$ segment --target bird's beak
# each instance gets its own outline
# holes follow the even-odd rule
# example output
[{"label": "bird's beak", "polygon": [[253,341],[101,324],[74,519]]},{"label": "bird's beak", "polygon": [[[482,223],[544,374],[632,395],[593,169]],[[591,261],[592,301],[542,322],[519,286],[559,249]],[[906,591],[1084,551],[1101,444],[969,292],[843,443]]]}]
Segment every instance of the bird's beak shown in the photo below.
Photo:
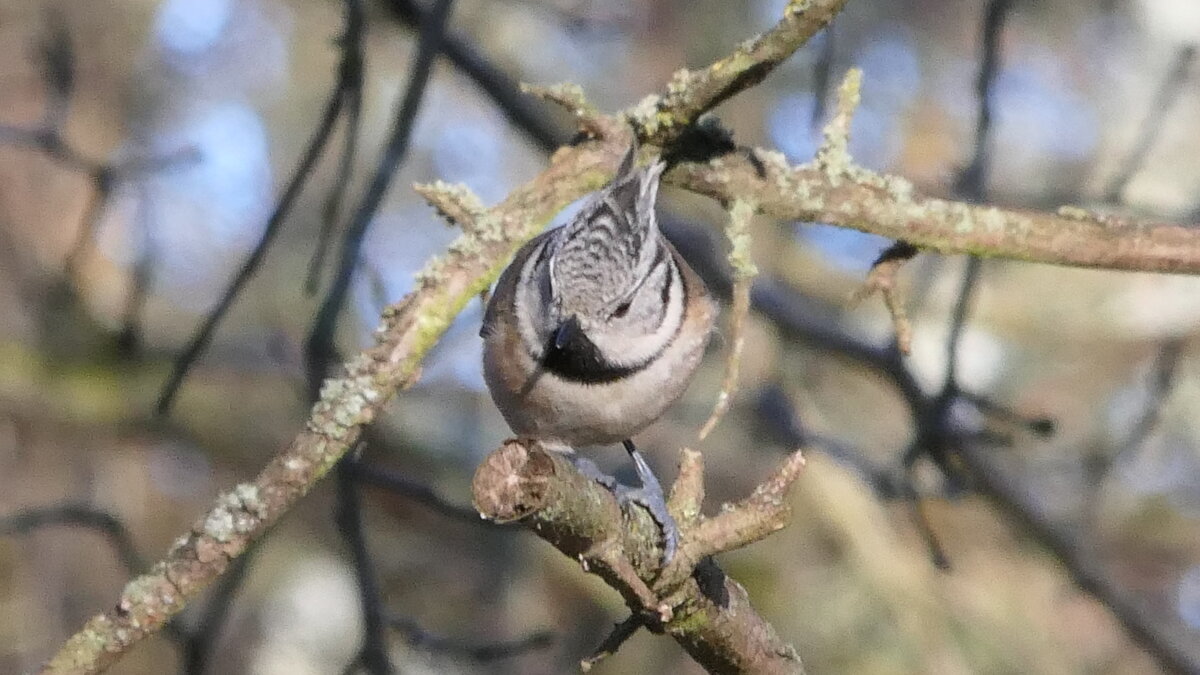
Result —
[{"label": "bird's beak", "polygon": [[555,332],[554,339],[554,345],[556,350],[562,350],[566,345],[574,343],[582,334],[582,329],[580,324],[576,315],[573,315],[559,325]]}]

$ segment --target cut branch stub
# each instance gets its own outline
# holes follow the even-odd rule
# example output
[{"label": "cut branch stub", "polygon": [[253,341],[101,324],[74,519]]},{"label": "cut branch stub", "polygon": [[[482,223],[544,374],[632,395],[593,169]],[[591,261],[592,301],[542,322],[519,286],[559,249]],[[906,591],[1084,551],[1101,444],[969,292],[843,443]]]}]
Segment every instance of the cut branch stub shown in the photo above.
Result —
[{"label": "cut branch stub", "polygon": [[667,569],[659,569],[661,532],[649,514],[638,505],[622,510],[611,491],[579,472],[565,455],[548,450],[534,441],[509,440],[482,462],[473,480],[474,503],[484,518],[520,522],[618,591],[638,620],[652,631],[669,634],[711,673],[803,673],[798,655],[751,606],[745,590],[722,572],[709,555],[745,545],[781,528],[788,520],[786,493],[804,464],[800,453],[793,454],[751,496],[708,520],[699,513],[703,494],[703,464],[699,453],[683,450],[680,475],[673,488],[669,505],[681,530],[681,548]]}]

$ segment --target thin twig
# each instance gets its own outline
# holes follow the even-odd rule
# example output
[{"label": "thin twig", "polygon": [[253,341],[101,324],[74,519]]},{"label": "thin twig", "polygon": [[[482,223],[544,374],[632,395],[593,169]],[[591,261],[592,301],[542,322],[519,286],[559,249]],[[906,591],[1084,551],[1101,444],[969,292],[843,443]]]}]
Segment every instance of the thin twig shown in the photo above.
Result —
[{"label": "thin twig", "polygon": [[[447,59],[475,83],[509,121],[513,125],[524,132],[542,151],[549,152],[567,142],[571,135],[571,130],[554,122],[535,101],[521,93],[518,82],[476,48],[470,40],[458,34],[449,33],[444,36],[443,52]],[[393,16],[411,28],[416,28],[423,24],[429,11],[414,0],[386,0],[385,7]]]},{"label": "thin twig", "polygon": [[512,640],[478,644],[470,644],[451,638],[431,633],[412,620],[404,617],[392,616],[388,621],[389,626],[401,633],[412,647],[428,651],[485,663],[515,657],[546,648],[554,644],[555,634],[550,631],[536,631],[523,637]]},{"label": "thin twig", "polygon": [[381,593],[377,576],[371,561],[362,521],[362,507],[358,485],[349,466],[357,462],[357,457],[352,453],[342,459],[336,471],[336,491],[335,520],[351,556],[359,592],[360,609],[363,619],[363,637],[357,660],[371,675],[389,675],[393,670],[389,655]]},{"label": "thin twig", "polygon": [[345,125],[343,132],[343,145],[334,181],[322,210],[322,222],[305,282],[305,293],[311,296],[315,294],[319,286],[321,270],[338,221],[342,214],[342,206],[351,178],[357,154],[360,133],[363,92],[364,59],[363,50],[364,19],[360,0],[346,0],[347,25],[341,40],[343,55],[339,68],[339,86],[343,95]]},{"label": "thin twig", "polygon": [[1171,67],[1163,81],[1150,107],[1146,118],[1142,125],[1137,139],[1127,158],[1122,162],[1120,170],[1114,175],[1104,191],[1103,200],[1109,203],[1119,203],[1126,188],[1134,176],[1142,169],[1149,153],[1165,126],[1165,119],[1174,107],[1187,82],[1190,70],[1195,60],[1197,47],[1190,44],[1179,48],[1175,55]]},{"label": "thin twig", "polygon": [[912,329],[905,310],[903,296],[898,287],[897,276],[902,266],[919,252],[917,248],[900,239],[884,250],[874,262],[862,286],[851,295],[851,302],[859,302],[873,294],[879,293],[891,318],[897,347],[902,354],[907,355],[911,352]]},{"label": "thin twig", "polygon": [[580,667],[583,672],[588,672],[601,661],[617,652],[624,643],[644,625],[644,620],[640,614],[634,613],[624,620],[616,624],[609,634],[591,655],[580,661]]},{"label": "thin twig", "polygon": [[474,509],[458,505],[448,501],[427,485],[380,466],[360,461],[348,465],[349,470],[358,481],[413,500],[445,516],[458,521],[491,528],[504,526],[482,519]]},{"label": "thin twig", "polygon": [[73,525],[95,530],[103,534],[110,542],[117,554],[118,560],[126,573],[135,573],[145,568],[145,561],[139,553],[127,528],[118,518],[104,511],[83,504],[60,504],[48,507],[26,509],[0,518],[0,535],[25,534],[49,525]]},{"label": "thin twig", "polygon": [[137,207],[136,228],[141,240],[127,292],[120,331],[117,338],[117,347],[119,354],[127,358],[136,352],[141,342],[141,328],[142,314],[153,280],[154,267],[158,256],[157,242],[155,236],[154,200],[149,189],[143,185],[138,189],[139,203]]},{"label": "thin twig", "polygon": [[404,94],[397,106],[391,131],[382,151],[378,165],[348,224],[343,237],[338,265],[331,284],[319,308],[305,344],[311,394],[315,399],[316,391],[326,374],[324,365],[332,353],[336,325],[359,263],[361,247],[369,227],[407,153],[412,129],[437,56],[441,49],[444,31],[454,0],[437,0],[432,11],[422,23],[409,81]]},{"label": "thin twig", "polygon": [[1013,0],[990,0],[985,8],[980,37],[981,52],[979,72],[976,81],[976,94],[978,103],[972,159],[959,176],[956,185],[956,191],[970,201],[979,201],[983,199],[990,165],[989,143],[992,129],[993,112],[992,107],[993,87],[1000,68],[1000,40],[1006,20],[1012,8]]},{"label": "thin twig", "polygon": [[732,304],[729,315],[730,331],[730,346],[726,361],[724,375],[714,408],[698,433],[698,440],[705,440],[731,406],[733,397],[737,391],[741,358],[744,349],[746,324],[750,307],[750,289],[758,270],[753,261],[750,250],[751,242],[750,227],[754,212],[753,204],[739,199],[730,206],[726,232],[730,243],[729,262],[733,273]]},{"label": "thin twig", "polygon": [[251,566],[257,547],[253,546],[241,556],[232,562],[229,568],[214,585],[204,606],[203,613],[185,644],[182,671],[186,675],[205,675],[209,659],[217,645],[234,600]]},{"label": "thin twig", "polygon": [[[0,516],[0,536],[27,534],[43,527],[61,525],[81,527],[97,531],[109,541],[125,574],[134,575],[145,569],[146,563],[138,550],[128,529],[122,521],[108,512],[83,504],[66,503],[47,507],[30,508],[5,516]],[[187,651],[193,639],[181,627],[178,621],[172,621],[164,628],[168,636]]]},{"label": "thin twig", "polygon": [[[339,68],[339,78],[330,95],[316,129],[255,246],[218,300],[175,361],[171,372],[158,397],[155,408],[158,415],[168,414],[187,374],[209,344],[218,326],[246,285],[257,273],[301,192],[312,175],[316,165],[325,150],[335,125],[347,101],[346,93],[351,83],[349,67]],[[352,28],[361,31],[362,11],[359,0],[346,0],[346,37],[343,43],[343,62],[353,59],[348,46],[354,42],[349,36]]]}]

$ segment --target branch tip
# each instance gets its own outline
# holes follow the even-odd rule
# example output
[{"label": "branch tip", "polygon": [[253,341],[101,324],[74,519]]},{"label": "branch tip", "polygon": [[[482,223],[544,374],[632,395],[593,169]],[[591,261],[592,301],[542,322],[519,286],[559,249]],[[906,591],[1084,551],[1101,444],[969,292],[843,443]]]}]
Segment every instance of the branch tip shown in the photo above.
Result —
[{"label": "branch tip", "polygon": [[917,248],[901,239],[882,252],[873,264],[862,286],[853,292],[850,298],[850,302],[857,303],[877,293],[881,296],[892,320],[897,347],[903,355],[907,355],[911,353],[912,328],[904,307],[904,299],[897,282],[897,277],[901,268],[919,252]]},{"label": "branch tip", "polygon": [[833,181],[850,173],[853,168],[852,158],[848,149],[849,136],[854,114],[861,100],[861,89],[862,71],[857,68],[850,68],[847,72],[839,89],[835,114],[824,128],[823,133],[824,141],[816,156],[817,166]]},{"label": "branch tip", "polygon": [[456,225],[466,231],[470,230],[487,214],[487,209],[480,198],[471,191],[466,185],[461,183],[453,184],[441,180],[437,180],[432,183],[413,183],[413,189],[444,218],[451,224]]}]

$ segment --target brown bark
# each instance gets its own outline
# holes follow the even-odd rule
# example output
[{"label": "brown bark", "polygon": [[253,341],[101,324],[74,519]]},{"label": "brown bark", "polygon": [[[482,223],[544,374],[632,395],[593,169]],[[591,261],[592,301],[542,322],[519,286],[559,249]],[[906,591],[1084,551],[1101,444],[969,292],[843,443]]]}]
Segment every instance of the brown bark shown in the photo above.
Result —
[{"label": "brown bark", "polygon": [[784,527],[789,517],[786,494],[804,464],[799,452],[791,456],[750,497],[708,519],[699,513],[703,495],[703,468],[699,453],[683,450],[680,474],[671,493],[670,508],[680,528],[681,544],[673,561],[660,570],[660,531],[648,513],[638,506],[622,510],[611,492],[578,472],[568,459],[533,442],[511,440],[490,455],[478,469],[473,484],[474,501],[482,516],[502,522],[518,521],[614,588],[649,630],[670,635],[707,670],[714,673],[803,673],[799,655],[751,605],[744,587],[722,573],[710,556],[746,545]]}]

